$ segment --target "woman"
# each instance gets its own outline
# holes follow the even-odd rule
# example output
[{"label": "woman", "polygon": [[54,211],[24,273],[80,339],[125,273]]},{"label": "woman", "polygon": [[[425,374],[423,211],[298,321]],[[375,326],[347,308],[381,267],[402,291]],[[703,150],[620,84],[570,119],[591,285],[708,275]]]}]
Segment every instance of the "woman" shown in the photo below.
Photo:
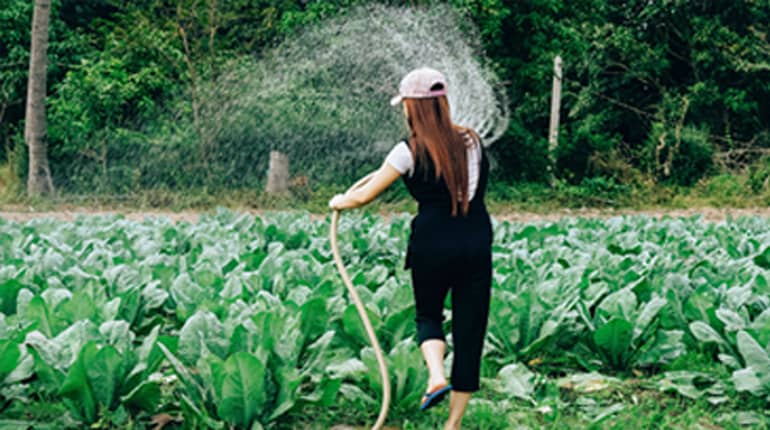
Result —
[{"label": "woman", "polygon": [[[408,139],[398,143],[387,156],[382,166],[346,193],[332,198],[328,205],[337,210],[356,208],[368,203],[400,177],[419,204],[418,214],[412,221],[405,268],[410,268],[416,305],[417,338],[430,374],[426,394],[422,399],[421,410],[434,406],[451,390],[449,416],[445,430],[458,430],[472,392],[478,391],[482,347],[487,325],[492,271],[491,258],[492,227],[484,202],[488,171],[488,163],[478,136],[473,130],[451,123],[445,79],[439,71],[423,67],[407,74],[401,82],[398,96],[391,100],[392,106],[402,102],[410,134]],[[446,344],[442,326],[444,297],[451,291],[452,298],[452,331],[454,347],[454,359],[451,371],[451,386],[447,382],[444,367]]]}]

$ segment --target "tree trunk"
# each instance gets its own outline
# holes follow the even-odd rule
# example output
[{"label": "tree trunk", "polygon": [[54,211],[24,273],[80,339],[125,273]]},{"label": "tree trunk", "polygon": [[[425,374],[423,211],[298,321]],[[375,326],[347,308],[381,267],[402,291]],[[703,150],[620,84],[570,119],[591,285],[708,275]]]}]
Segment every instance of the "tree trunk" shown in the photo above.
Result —
[{"label": "tree trunk", "polygon": [[47,52],[51,0],[35,0],[32,25],[30,61],[25,121],[25,139],[29,152],[29,167],[27,189],[28,195],[33,196],[50,194],[54,191],[47,157],[47,130],[45,106],[46,98]]}]

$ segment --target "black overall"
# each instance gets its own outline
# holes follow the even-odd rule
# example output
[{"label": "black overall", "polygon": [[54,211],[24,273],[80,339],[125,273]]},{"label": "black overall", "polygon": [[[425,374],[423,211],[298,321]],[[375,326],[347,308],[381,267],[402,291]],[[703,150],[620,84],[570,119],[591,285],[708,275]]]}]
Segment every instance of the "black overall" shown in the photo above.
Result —
[{"label": "black overall", "polygon": [[405,268],[411,268],[416,307],[417,339],[419,344],[429,339],[445,340],[442,324],[445,297],[450,290],[452,295],[452,330],[454,357],[451,373],[451,383],[455,391],[471,392],[479,389],[481,355],[488,317],[492,271],[491,246],[493,236],[491,222],[484,202],[489,166],[483,147],[477,187],[467,215],[463,216],[460,208],[456,217],[451,216],[451,201],[449,191],[443,179],[435,180],[435,170],[429,156],[424,164],[416,162],[411,176],[405,173],[402,177],[410,193],[418,202],[418,214],[412,221]]}]

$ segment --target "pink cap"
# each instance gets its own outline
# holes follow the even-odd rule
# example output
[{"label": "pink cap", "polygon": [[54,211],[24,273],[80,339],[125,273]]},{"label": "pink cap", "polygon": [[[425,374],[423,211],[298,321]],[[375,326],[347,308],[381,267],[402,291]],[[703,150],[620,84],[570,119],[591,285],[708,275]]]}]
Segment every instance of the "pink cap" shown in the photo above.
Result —
[{"label": "pink cap", "polygon": [[421,67],[410,72],[401,80],[399,88],[399,94],[395,97],[391,99],[390,104],[394,106],[398,104],[405,98],[428,98],[441,96],[447,94],[447,89],[446,80],[443,74],[436,70],[426,67]]}]

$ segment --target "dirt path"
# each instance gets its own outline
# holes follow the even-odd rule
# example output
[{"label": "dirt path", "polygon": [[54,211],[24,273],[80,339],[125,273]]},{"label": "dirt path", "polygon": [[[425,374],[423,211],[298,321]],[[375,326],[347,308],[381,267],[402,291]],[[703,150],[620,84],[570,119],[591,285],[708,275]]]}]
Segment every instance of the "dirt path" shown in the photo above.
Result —
[{"label": "dirt path", "polygon": [[[657,217],[669,216],[674,217],[689,217],[701,215],[708,221],[715,222],[724,221],[729,216],[735,218],[743,216],[757,216],[770,218],[770,207],[756,208],[721,208],[704,207],[700,208],[647,210],[581,209],[574,210],[564,209],[549,213],[519,212],[492,213],[496,219],[520,222],[543,221],[556,221],[563,218],[581,217],[586,218],[606,218],[623,215],[641,215]],[[164,217],[176,222],[184,221],[191,222],[197,222],[201,213],[211,212],[190,210],[181,211],[96,209],[85,207],[67,207],[54,211],[37,211],[32,208],[14,207],[0,207],[0,218],[17,222],[21,222],[38,218],[52,218],[67,221],[75,220],[78,215],[110,215],[121,214],[128,219],[140,221],[147,217]],[[253,209],[240,209],[236,211],[259,215],[267,212]],[[327,214],[312,214],[312,219],[324,219]]]},{"label": "dirt path", "polygon": [[174,222],[186,221],[191,222],[198,222],[201,211],[181,211],[177,212],[169,211],[154,211],[150,210],[140,211],[108,210],[85,208],[70,208],[57,211],[39,211],[29,210],[25,211],[16,209],[9,210],[0,207],[0,218],[17,222],[22,222],[39,218],[52,218],[67,221],[74,221],[79,215],[115,215],[120,214],[124,216],[128,219],[140,221],[147,217],[163,217],[168,218]]}]

